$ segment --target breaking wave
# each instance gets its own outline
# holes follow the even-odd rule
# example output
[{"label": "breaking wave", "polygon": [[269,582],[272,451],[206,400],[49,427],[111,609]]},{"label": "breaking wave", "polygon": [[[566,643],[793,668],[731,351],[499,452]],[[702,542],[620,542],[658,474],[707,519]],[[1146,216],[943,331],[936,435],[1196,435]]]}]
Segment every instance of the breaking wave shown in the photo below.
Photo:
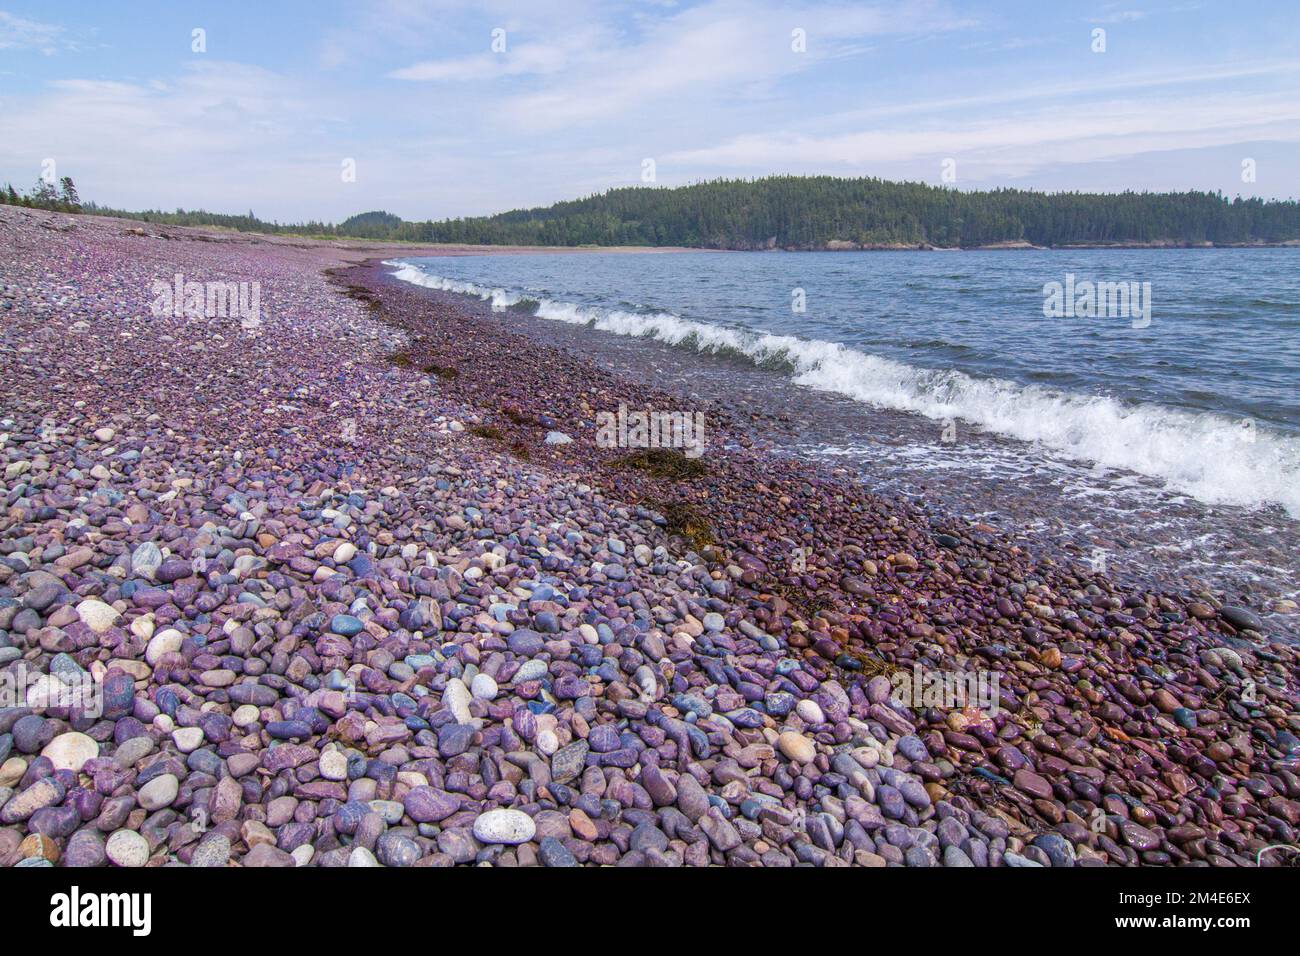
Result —
[{"label": "breaking wave", "polygon": [[1125,402],[1108,396],[1083,394],[989,377],[975,377],[954,369],[930,369],[867,353],[836,342],[732,328],[691,320],[666,311],[635,312],[574,303],[432,275],[410,264],[392,261],[396,278],[430,288],[472,296],[490,303],[494,311],[505,311],[527,302],[536,316],[626,336],[643,337],[702,353],[743,357],[757,366],[787,373],[797,384],[834,393],[868,404],[920,414],[935,421],[961,420],[988,431],[1038,445],[1050,451],[1110,468],[1127,470],[1164,481],[1169,489],[1209,504],[1248,506],[1279,504],[1293,517],[1300,517],[1300,440],[1277,434],[1258,424],[1209,412],[1197,413],[1157,404]]}]

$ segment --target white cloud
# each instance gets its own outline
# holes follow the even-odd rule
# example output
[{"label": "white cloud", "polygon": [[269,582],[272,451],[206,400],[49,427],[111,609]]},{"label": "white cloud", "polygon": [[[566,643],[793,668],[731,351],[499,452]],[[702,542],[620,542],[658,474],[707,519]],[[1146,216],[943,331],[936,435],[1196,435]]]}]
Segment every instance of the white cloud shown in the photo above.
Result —
[{"label": "white cloud", "polygon": [[1093,23],[1112,24],[1134,22],[1145,19],[1146,13],[1139,10],[1114,10],[1095,17],[1087,18],[1087,22]]},{"label": "white cloud", "polygon": [[1289,94],[1191,96],[1154,101],[1106,100],[1068,109],[1047,107],[994,119],[983,117],[955,123],[910,124],[905,128],[875,129],[825,135],[787,134],[746,134],[716,146],[672,152],[665,160],[679,165],[723,169],[807,171],[871,174],[883,164],[924,162],[937,170],[941,159],[955,157],[965,179],[1023,175],[1048,165],[1098,162],[1159,150],[1215,147],[1248,140],[1300,141],[1300,98]]},{"label": "white cloud", "polygon": [[212,60],[192,64],[174,83],[162,84],[79,79],[54,81],[46,92],[14,105],[5,115],[6,135],[0,139],[0,166],[6,169],[30,169],[34,178],[44,157],[56,159],[60,173],[76,178],[86,199],[108,202],[131,202],[142,208],[168,202],[191,207],[203,202],[229,208],[230,202],[213,202],[216,196],[238,196],[237,207],[264,187],[281,194],[294,175],[285,168],[303,165],[293,149],[318,107],[292,82],[263,68]]},{"label": "white cloud", "polygon": [[[41,93],[8,103],[0,145],[0,184],[11,179],[18,188],[36,180],[44,158],[56,159],[58,174],[72,176],[85,200],[127,209],[204,208],[225,213],[253,209],[265,218],[339,220],[365,209],[387,208],[413,218],[467,215],[532,203],[542,189],[549,200],[567,197],[568,187],[558,182],[538,183],[539,169],[577,180],[590,173],[565,154],[519,150],[517,155],[487,155],[483,141],[467,130],[414,129],[404,105],[369,98],[363,93],[345,95],[260,67],[208,59],[190,63],[174,80],[129,82],[83,79],[54,81]],[[403,136],[374,135],[359,127],[358,114],[373,118],[383,112],[407,122]],[[345,184],[340,174],[343,158],[357,160],[357,182]]]},{"label": "white cloud", "polygon": [[1222,89],[1227,83],[1240,80],[1273,79],[1295,83],[1300,71],[1300,62],[1257,62],[1249,66],[1208,64],[1189,71],[1174,70],[1113,74],[1064,82],[1027,84],[1014,87],[997,86],[992,91],[948,98],[906,101],[819,117],[819,124],[839,127],[888,118],[952,112],[969,113],[974,110],[1036,100],[1053,102],[1061,109],[1074,109],[1074,100],[1106,94],[1125,94],[1132,99],[1143,91],[1177,87],[1213,86]]},{"label": "white cloud", "polygon": [[75,44],[65,38],[63,27],[16,16],[4,11],[0,11],[0,50],[12,50],[35,49],[49,56],[62,48],[74,48]]},{"label": "white cloud", "polygon": [[[607,31],[593,27],[562,36],[555,42],[526,42],[514,47],[510,41],[509,31],[505,34],[506,43],[504,52],[487,52],[437,60],[424,61],[389,73],[389,77],[402,80],[444,82],[470,82],[506,76],[545,75],[559,72],[590,51],[612,41]],[[490,34],[484,38],[485,51],[489,45]]]},{"label": "white cloud", "polygon": [[[266,58],[269,67],[202,58],[150,61],[143,46],[130,61],[135,74],[104,68],[99,47],[77,61],[84,74],[69,79],[62,58],[25,66],[20,96],[5,96],[0,181],[31,182],[51,156],[88,199],[129,208],[197,206],[290,219],[343,217],[364,209],[387,208],[409,218],[472,215],[552,202],[639,181],[643,156],[656,158],[660,184],[681,184],[709,176],[799,172],[935,180],[940,158],[955,157],[962,186],[1001,184],[1043,174],[1081,188],[1119,181],[1113,167],[1145,168],[1144,186],[1158,181],[1156,156],[1180,150],[1180,185],[1201,161],[1207,185],[1216,183],[1224,152],[1249,141],[1274,143],[1273,169],[1296,154],[1300,64],[1265,39],[1218,65],[1201,50],[1148,42],[1139,57],[1092,57],[1084,47],[1072,54],[1029,22],[977,23],[938,0],[870,6],[833,0],[791,6],[774,0],[709,0],[693,5],[615,7],[592,0],[535,0],[525,7],[502,0],[378,0],[346,7],[333,24],[296,38],[312,63]],[[0,43],[60,42],[59,27],[15,28],[10,17],[0,19]],[[357,183],[340,183],[340,160],[357,159]],[[507,29],[507,53],[490,53],[491,29]],[[791,30],[806,31],[807,52],[791,50]],[[1267,186],[1278,196],[1295,191],[1280,175]],[[1077,30],[1077,11],[1056,16],[1065,30]],[[1127,12],[1117,3],[1098,15]]]},{"label": "white cloud", "polygon": [[[505,55],[488,53],[423,62],[389,74],[400,79],[441,81],[482,79],[528,74],[541,78],[535,89],[503,99],[498,116],[504,124],[536,131],[549,131],[601,120],[654,104],[708,101],[746,95],[821,62],[863,52],[862,39],[895,34],[926,34],[969,27],[973,21],[950,14],[945,5],[921,0],[888,8],[836,3],[802,6],[718,0],[666,16],[638,19],[641,29],[634,35],[592,25],[581,29],[569,26],[549,31],[548,42],[530,42]],[[792,50],[793,30],[803,30],[807,39],[806,53]]]}]

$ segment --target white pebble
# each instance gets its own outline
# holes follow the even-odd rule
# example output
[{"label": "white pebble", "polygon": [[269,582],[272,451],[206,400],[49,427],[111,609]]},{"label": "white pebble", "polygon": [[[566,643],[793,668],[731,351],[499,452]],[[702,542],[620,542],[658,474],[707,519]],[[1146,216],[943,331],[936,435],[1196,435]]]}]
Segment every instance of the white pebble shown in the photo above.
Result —
[{"label": "white pebble", "polygon": [[826,722],[822,709],[815,701],[808,699],[801,699],[796,706],[796,711],[801,718],[806,722],[810,724],[818,724]]},{"label": "white pebble", "polygon": [[150,639],[145,652],[146,661],[152,666],[156,666],[162,655],[168,653],[179,652],[185,636],[179,630],[168,628],[158,632]]},{"label": "white pebble", "polygon": [[77,732],[67,732],[56,737],[44,748],[41,755],[50,759],[56,770],[69,770],[73,772],[79,772],[87,761],[96,758],[99,753],[99,744],[86,734]]},{"label": "white pebble", "polygon": [[372,852],[364,847],[357,846],[353,849],[349,855],[348,862],[348,867],[378,867],[381,865]]},{"label": "white pebble", "polygon": [[536,833],[536,825],[533,819],[521,811],[510,809],[495,809],[480,815],[475,821],[473,828],[474,836],[483,843],[517,845],[531,840]]},{"label": "white pebble", "polygon": [[451,712],[456,719],[458,723],[467,724],[473,720],[468,705],[472,698],[469,690],[460,678],[453,678],[448,683],[443,695],[443,703]]},{"label": "white pebble", "polygon": [[472,680],[470,689],[473,697],[486,700],[494,700],[498,692],[497,682],[490,676],[480,672]]},{"label": "white pebble", "polygon": [[120,615],[116,610],[109,605],[96,599],[89,599],[80,603],[76,609],[78,616],[95,634],[103,634],[112,627]]},{"label": "white pebble", "polygon": [[188,754],[199,748],[204,740],[204,733],[202,729],[197,727],[190,727],[174,730],[171,736],[178,749],[183,753]]},{"label": "white pebble", "polygon": [[123,829],[115,832],[108,838],[105,849],[108,859],[118,866],[134,868],[143,867],[149,860],[149,846],[144,837],[137,832]]},{"label": "white pebble", "polygon": [[342,753],[336,750],[322,752],[319,762],[320,774],[327,780],[341,781],[347,778],[347,759]]}]

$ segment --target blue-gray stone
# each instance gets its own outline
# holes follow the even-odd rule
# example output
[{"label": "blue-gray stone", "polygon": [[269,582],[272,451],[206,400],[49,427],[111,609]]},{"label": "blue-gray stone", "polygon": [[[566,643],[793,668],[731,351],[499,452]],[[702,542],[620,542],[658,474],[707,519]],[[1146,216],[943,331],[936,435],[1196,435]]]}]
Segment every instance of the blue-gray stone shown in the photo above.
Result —
[{"label": "blue-gray stone", "polygon": [[330,622],[330,630],[334,633],[347,637],[354,636],[364,629],[364,623],[359,619],[351,615],[343,614],[335,614]]}]

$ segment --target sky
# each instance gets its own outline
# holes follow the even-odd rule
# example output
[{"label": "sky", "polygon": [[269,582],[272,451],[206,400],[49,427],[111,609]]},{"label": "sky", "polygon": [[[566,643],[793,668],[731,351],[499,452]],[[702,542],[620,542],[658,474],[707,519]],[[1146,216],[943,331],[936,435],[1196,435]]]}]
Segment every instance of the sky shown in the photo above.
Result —
[{"label": "sky", "polygon": [[74,179],[83,199],[114,207],[253,212],[266,219],[338,221],[360,211],[383,209],[413,220],[487,214],[585,196],[617,186],[675,186],[712,178],[791,174],[882,177],[977,189],[1004,187],[1091,191],[1200,189],[1267,198],[1300,197],[1300,4],[1296,0],[1060,2],[1005,0],[798,3],[777,0],[452,2],[403,0],[166,2],[0,2],[0,181],[29,188],[47,165]]}]

